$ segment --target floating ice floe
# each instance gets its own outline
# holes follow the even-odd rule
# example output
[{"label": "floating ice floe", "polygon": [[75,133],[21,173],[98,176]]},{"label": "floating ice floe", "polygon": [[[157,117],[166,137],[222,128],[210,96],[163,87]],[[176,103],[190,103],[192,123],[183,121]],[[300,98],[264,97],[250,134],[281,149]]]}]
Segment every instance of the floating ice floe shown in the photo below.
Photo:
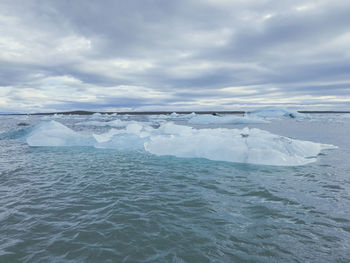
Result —
[{"label": "floating ice floe", "polygon": [[89,119],[92,120],[104,120],[108,119],[107,120],[117,116],[117,113],[113,113],[111,114],[107,113],[103,113],[95,112],[97,113],[93,113],[93,114],[88,116]]},{"label": "floating ice floe", "polygon": [[64,120],[73,119],[77,120],[78,119],[82,119],[86,118],[82,115],[66,114],[56,114],[56,113],[52,115],[46,115],[39,118],[44,121],[47,120],[55,120],[59,119]]},{"label": "floating ice floe", "polygon": [[179,114],[175,112],[172,113],[167,115],[163,114],[159,115],[149,115],[148,118],[152,120],[157,119],[189,119],[197,115],[193,112],[189,114]]},{"label": "floating ice floe", "polygon": [[189,114],[181,114],[174,112],[170,114],[169,117],[172,118],[180,118],[184,119],[191,118],[197,115],[193,112]]},{"label": "floating ice floe", "polygon": [[59,119],[63,119],[64,117],[64,115],[62,114],[58,114],[56,113],[52,115],[46,115],[41,117],[41,120],[46,120]]},{"label": "floating ice floe", "polygon": [[76,125],[83,126],[92,126],[103,127],[107,126],[112,127],[126,127],[126,126],[137,122],[133,121],[128,121],[117,119],[116,120],[108,121],[90,121],[80,122],[76,123]]},{"label": "floating ice floe", "polygon": [[97,113],[93,113],[90,117],[92,119],[100,119],[103,115],[101,113],[95,112]]},{"label": "floating ice floe", "polygon": [[256,110],[250,111],[245,115],[248,116],[253,116],[267,118],[282,118],[280,117],[289,118],[307,118],[307,115],[305,114],[300,113],[296,111],[286,109],[282,108],[270,107],[264,107],[266,108],[261,108]]},{"label": "floating ice floe", "polygon": [[265,165],[290,166],[304,165],[313,162],[317,160],[317,156],[323,149],[332,149],[337,148],[332,145],[316,143],[307,141],[296,140],[281,136],[256,128],[232,129],[217,128],[215,129],[196,129],[186,126],[177,125],[170,122],[162,124],[157,130],[149,126],[135,123],[130,124],[123,130],[112,129],[107,133],[98,135],[94,134],[90,136],[80,134],[55,121],[42,123],[35,127],[27,137],[27,143],[31,146],[93,146],[99,148],[112,148],[122,150],[144,150],[148,152],[159,156],[170,155],[178,157],[191,158],[204,158],[212,160]]},{"label": "floating ice floe", "polygon": [[191,124],[257,124],[268,123],[268,121],[256,117],[252,117],[246,116],[248,117],[232,116],[217,116],[206,114],[202,115],[196,115],[189,120],[190,125]]},{"label": "floating ice floe", "polygon": [[269,165],[293,166],[298,165],[302,165],[316,161],[316,156],[324,149],[334,148],[335,146],[291,139],[286,137],[280,136],[258,129],[251,129],[247,128],[241,129],[194,129],[172,124],[166,124],[159,128],[164,132],[157,136],[151,136],[150,140],[145,143],[145,149],[149,152],[158,155],[173,155],[179,157],[191,157],[206,158],[212,160]]},{"label": "floating ice floe", "polygon": [[27,137],[26,140],[29,145],[34,146],[94,146],[96,140],[92,136],[79,134],[71,129],[60,123],[52,120],[53,121],[46,121],[41,123],[34,127]]}]

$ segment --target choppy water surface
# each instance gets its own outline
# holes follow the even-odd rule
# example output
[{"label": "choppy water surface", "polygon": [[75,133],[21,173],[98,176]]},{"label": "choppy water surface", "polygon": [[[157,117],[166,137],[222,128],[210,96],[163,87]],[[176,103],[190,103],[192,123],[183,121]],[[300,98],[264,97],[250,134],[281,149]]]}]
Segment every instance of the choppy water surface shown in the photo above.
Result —
[{"label": "choppy water surface", "polygon": [[[247,126],[255,127],[295,139],[337,145],[338,149],[322,151],[315,162],[300,166],[272,166],[213,161],[202,158],[180,158],[172,156],[157,156],[145,151],[108,149],[82,146],[70,147],[31,147],[26,141],[26,137],[36,125],[42,121],[43,117],[0,116],[0,262],[213,262],[349,262],[350,254],[350,119],[344,115],[315,115],[310,118],[298,120],[281,118],[258,124],[192,124],[197,128],[217,128],[240,129]],[[89,116],[68,116],[54,119],[81,134],[102,134],[109,131],[110,127],[93,125],[85,126],[76,124],[92,120]],[[125,119],[148,122],[156,129],[164,118],[131,116]],[[178,124],[187,125],[186,117],[171,120]],[[30,126],[17,126],[23,122]]]}]

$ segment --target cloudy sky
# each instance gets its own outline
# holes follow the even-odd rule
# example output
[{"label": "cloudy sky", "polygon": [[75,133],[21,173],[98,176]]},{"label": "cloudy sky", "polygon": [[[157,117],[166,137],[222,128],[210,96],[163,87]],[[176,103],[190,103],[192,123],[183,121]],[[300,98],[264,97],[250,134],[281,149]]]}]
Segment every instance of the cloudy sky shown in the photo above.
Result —
[{"label": "cloudy sky", "polygon": [[310,1],[288,0],[178,0],[174,1],[156,0],[100,0],[0,0],[0,112],[40,112],[74,110],[99,110],[104,111],[129,110],[243,110],[272,105],[301,109],[350,110],[350,0],[324,0]]}]

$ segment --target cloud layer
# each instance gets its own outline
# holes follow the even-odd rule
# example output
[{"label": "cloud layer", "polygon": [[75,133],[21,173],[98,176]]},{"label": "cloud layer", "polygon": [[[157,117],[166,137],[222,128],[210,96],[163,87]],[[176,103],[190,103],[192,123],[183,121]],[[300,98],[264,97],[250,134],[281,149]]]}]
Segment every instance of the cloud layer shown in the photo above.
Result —
[{"label": "cloud layer", "polygon": [[29,112],[84,109],[89,110],[237,110],[269,105],[292,107],[299,109],[325,109],[350,110],[350,2],[338,0],[300,1],[240,0],[218,0],[168,1],[154,0],[134,1],[36,0],[21,1],[3,0],[0,5],[0,112]]}]

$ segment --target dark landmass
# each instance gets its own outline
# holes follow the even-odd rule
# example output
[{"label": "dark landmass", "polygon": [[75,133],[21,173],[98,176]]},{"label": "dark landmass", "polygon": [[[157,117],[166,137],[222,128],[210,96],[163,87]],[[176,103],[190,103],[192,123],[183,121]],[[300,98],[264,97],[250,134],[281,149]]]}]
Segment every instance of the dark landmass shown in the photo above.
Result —
[{"label": "dark landmass", "polygon": [[82,111],[69,111],[67,112],[58,112],[42,113],[20,114],[21,113],[15,114],[0,114],[1,115],[52,115],[56,114],[65,115],[91,115],[96,113],[105,114],[112,114],[116,113],[119,115],[162,115],[160,114],[169,115],[175,112],[178,114],[190,114],[194,112],[194,113],[199,114],[243,114],[246,112],[244,111],[154,111],[132,112],[104,112]]},{"label": "dark landmass", "polygon": [[21,122],[16,125],[20,126],[28,126],[31,124],[27,123]]},{"label": "dark landmass", "polygon": [[[169,115],[174,112],[178,114],[190,114],[194,112],[194,113],[199,114],[210,114],[214,115],[219,114],[243,114],[247,112],[245,111],[157,111],[129,112],[103,112],[85,111],[80,110],[76,111],[57,112],[43,113],[33,113],[29,114],[19,113],[0,113],[0,115],[52,115],[56,114],[65,115],[91,115],[95,113],[108,114],[112,114],[116,113],[119,115]],[[318,114],[339,113],[350,113],[350,111],[298,111],[299,113],[314,114]]]}]

